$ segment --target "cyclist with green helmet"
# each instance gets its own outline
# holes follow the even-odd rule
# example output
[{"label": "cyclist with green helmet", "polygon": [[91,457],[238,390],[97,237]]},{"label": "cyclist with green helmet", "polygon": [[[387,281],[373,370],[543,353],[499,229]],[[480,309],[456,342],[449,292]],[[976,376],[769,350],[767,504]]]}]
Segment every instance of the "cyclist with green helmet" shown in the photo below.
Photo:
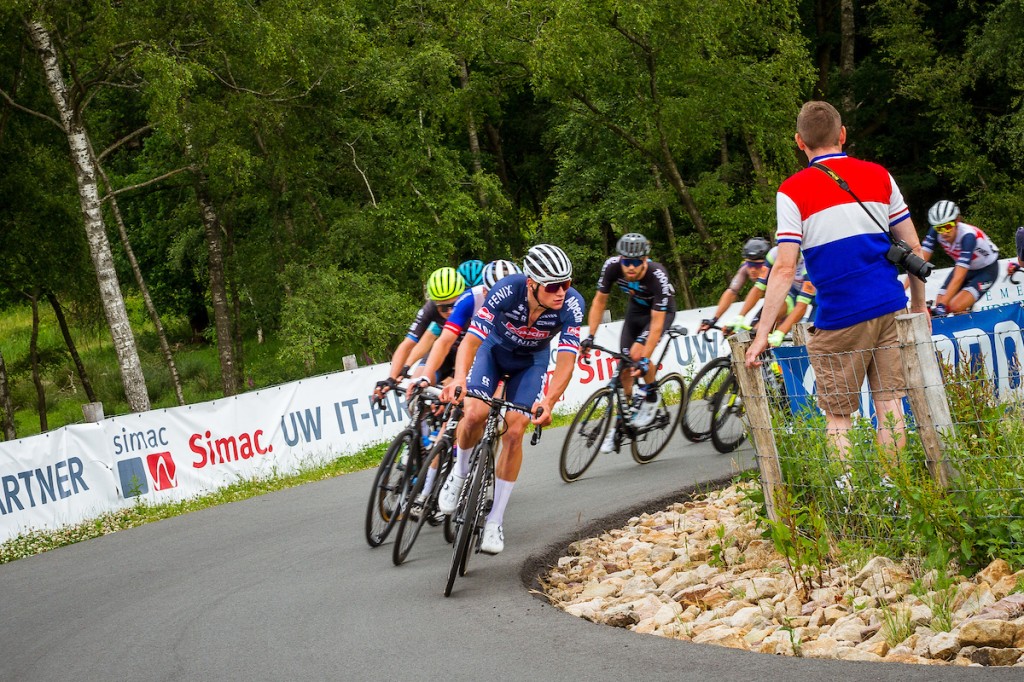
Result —
[{"label": "cyclist with green helmet", "polygon": [[[424,339],[425,334],[432,324],[443,326],[450,315],[457,299],[466,289],[465,281],[455,268],[443,267],[433,272],[428,279],[427,288],[428,299],[420,309],[408,330],[405,339],[401,342],[393,355],[388,378],[378,382],[373,395],[379,399],[397,384],[407,367],[417,362],[427,354],[432,339]],[[455,348],[450,353],[453,364]]]}]

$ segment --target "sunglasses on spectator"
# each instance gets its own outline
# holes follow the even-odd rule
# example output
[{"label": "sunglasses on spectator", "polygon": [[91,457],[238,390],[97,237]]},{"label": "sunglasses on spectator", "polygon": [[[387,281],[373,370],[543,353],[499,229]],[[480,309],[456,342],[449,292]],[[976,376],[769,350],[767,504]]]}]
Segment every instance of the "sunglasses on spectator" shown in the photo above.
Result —
[{"label": "sunglasses on spectator", "polygon": [[571,284],[571,280],[564,280],[566,281],[555,283],[551,283],[542,285],[542,288],[548,293],[556,293],[560,291],[564,291],[568,289]]},{"label": "sunglasses on spectator", "polygon": [[641,258],[631,258],[621,257],[620,262],[623,266],[632,267],[638,267],[642,265],[645,259]]},{"label": "sunglasses on spectator", "polygon": [[943,223],[935,226],[935,230],[944,232],[951,230],[956,227],[956,220]]}]

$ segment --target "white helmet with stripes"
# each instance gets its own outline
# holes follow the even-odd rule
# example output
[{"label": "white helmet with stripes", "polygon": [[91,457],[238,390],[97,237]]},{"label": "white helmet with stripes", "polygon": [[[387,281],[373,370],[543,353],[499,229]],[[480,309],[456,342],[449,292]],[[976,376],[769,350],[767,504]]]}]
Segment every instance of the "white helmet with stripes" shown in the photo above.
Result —
[{"label": "white helmet with stripes", "polygon": [[556,246],[548,244],[539,244],[530,248],[523,261],[523,270],[526,275],[537,283],[543,284],[563,282],[572,278],[572,264],[563,250]]},{"label": "white helmet with stripes", "polygon": [[928,212],[928,220],[931,226],[936,226],[951,222],[960,216],[960,211],[958,207],[954,202],[947,200],[940,200],[931,207]]},{"label": "white helmet with stripes", "polygon": [[496,260],[487,264],[483,270],[483,285],[489,289],[493,288],[496,282],[511,274],[517,273],[521,273],[521,269],[513,262],[508,260]]}]

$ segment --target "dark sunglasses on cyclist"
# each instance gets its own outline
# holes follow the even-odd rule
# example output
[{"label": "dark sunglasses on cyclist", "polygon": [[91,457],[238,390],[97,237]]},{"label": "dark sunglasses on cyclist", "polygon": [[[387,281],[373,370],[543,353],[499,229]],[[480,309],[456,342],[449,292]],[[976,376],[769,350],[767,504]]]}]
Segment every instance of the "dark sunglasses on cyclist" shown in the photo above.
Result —
[{"label": "dark sunglasses on cyclist", "polygon": [[568,289],[571,284],[571,280],[564,280],[566,281],[555,283],[551,283],[543,285],[543,289],[548,293],[556,293],[559,291],[564,291]]},{"label": "dark sunglasses on cyclist", "polygon": [[454,307],[455,303],[448,303],[444,304],[436,303],[435,305],[438,311],[442,313],[451,311],[450,310]]},{"label": "dark sunglasses on cyclist", "polygon": [[620,262],[623,266],[632,267],[638,267],[642,265],[645,259],[641,258],[631,258],[621,257]]},{"label": "dark sunglasses on cyclist", "polygon": [[943,223],[935,226],[935,230],[942,232],[948,231],[954,229],[956,226],[956,221],[948,221],[950,222]]},{"label": "dark sunglasses on cyclist", "polygon": [[749,268],[760,268],[765,265],[765,261],[761,260],[746,260],[745,265]]}]

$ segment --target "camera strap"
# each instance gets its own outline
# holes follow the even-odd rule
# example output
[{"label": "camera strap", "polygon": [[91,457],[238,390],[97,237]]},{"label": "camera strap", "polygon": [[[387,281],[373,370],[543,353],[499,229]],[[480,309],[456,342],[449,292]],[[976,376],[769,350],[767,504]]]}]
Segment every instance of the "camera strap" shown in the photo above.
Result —
[{"label": "camera strap", "polygon": [[852,190],[849,186],[847,182],[832,169],[819,162],[810,163],[810,166],[823,172],[836,182],[838,186],[849,194],[861,207],[876,226],[888,237],[889,241],[893,244],[897,243],[890,231],[885,229]]}]

